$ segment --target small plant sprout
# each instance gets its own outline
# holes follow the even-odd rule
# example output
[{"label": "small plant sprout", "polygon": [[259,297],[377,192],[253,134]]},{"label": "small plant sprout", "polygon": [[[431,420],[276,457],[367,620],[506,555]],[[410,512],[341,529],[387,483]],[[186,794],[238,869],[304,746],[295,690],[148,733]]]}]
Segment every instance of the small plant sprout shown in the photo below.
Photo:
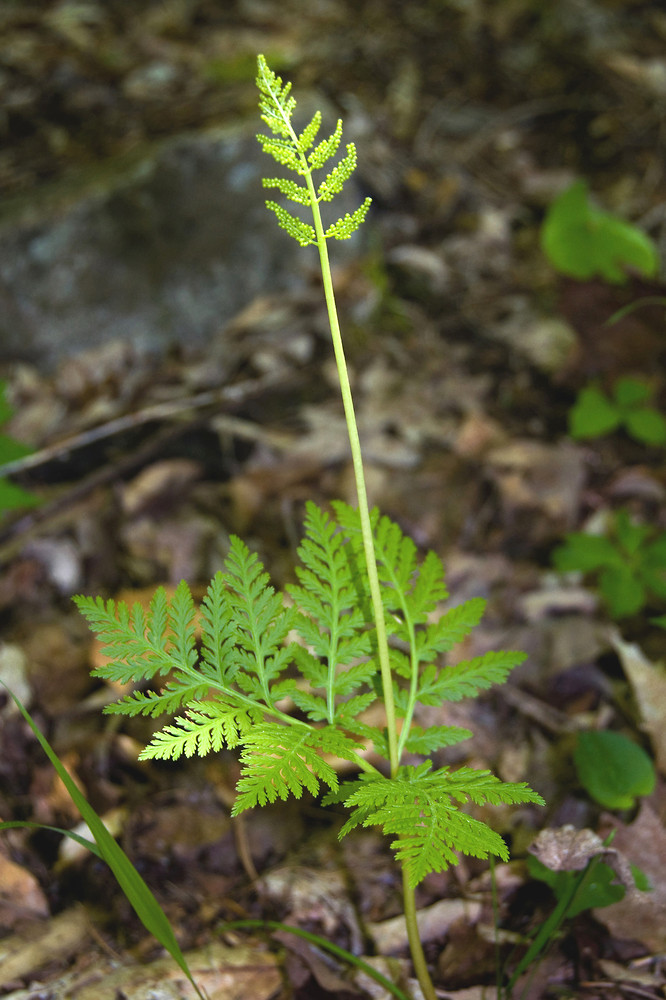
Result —
[{"label": "small plant sprout", "polygon": [[[3,467],[20,459],[31,453],[32,449],[4,433],[0,433],[0,520],[5,512],[35,505],[40,502],[37,496],[25,490],[12,482],[3,475]],[[6,397],[7,384],[0,380],[0,428],[13,416],[13,410]]]},{"label": "small plant sprout", "polygon": [[630,809],[634,807],[637,797],[651,795],[656,785],[656,774],[652,760],[640,746],[621,733],[610,731],[591,731],[579,733],[574,755],[574,760],[579,780],[590,796],[602,806],[608,809]]},{"label": "small plant sprout", "polygon": [[622,428],[632,437],[641,443],[653,446],[666,445],[666,418],[651,405],[653,388],[643,380],[630,377],[625,377],[617,380],[610,396],[597,386],[591,385],[581,390],[569,415],[569,429],[572,437],[576,439],[595,438]]},{"label": "small plant sprout", "polygon": [[553,267],[562,274],[580,280],[588,280],[597,277],[615,285],[627,282],[627,271],[633,271],[646,277],[655,276],[660,258],[655,244],[642,230],[615,215],[596,208],[589,201],[587,184],[582,180],[577,180],[557,197],[548,210],[541,231],[541,247]]},{"label": "small plant sprout", "polygon": [[625,510],[619,510],[610,522],[608,534],[600,535],[577,531],[567,535],[564,544],[555,548],[552,558],[555,567],[560,573],[577,572],[596,577],[601,595],[611,616],[618,619],[639,613],[651,600],[666,601],[666,532],[660,532],[652,526],[636,523]]},{"label": "small plant sprout", "polygon": [[[299,133],[291,122],[296,103],[289,89],[259,55],[257,80],[262,118],[272,134],[258,136],[264,150],[297,179],[270,178],[263,183],[310,213],[311,223],[268,201],[280,224],[301,246],[317,246],[356,480],[357,508],[335,501],[329,513],[308,502],[295,584],[287,588],[289,601],[273,589],[263,565],[239,538],[233,538],[224,568],[211,582],[199,612],[200,643],[195,636],[195,608],[188,585],[181,581],[171,602],[159,588],[148,611],[99,598],[77,597],[77,604],[104,645],[108,661],[94,672],[106,680],[140,685],[106,709],[124,715],[176,715],[149,742],[140,757],[166,760],[238,747],[241,767],[233,813],[326,788],[324,802],[342,804],[349,812],[340,837],[357,827],[377,826],[388,836],[403,873],[404,910],[415,971],[426,1000],[436,1000],[416,922],[415,888],[426,876],[457,863],[459,852],[481,858],[509,856],[503,839],[483,822],[461,809],[465,804],[544,803],[525,783],[504,783],[486,769],[433,767],[430,754],[472,736],[469,730],[445,724],[422,729],[417,723],[419,705],[434,706],[472,696],[505,680],[513,667],[525,658],[522,652],[491,652],[448,666],[441,659],[476,626],[484,610],[484,600],[474,598],[441,614],[437,610],[447,595],[441,561],[432,551],[420,560],[415,543],[385,516],[369,509],[360,443],[330,272],[327,239],[347,239],[366,218],[368,199],[354,212],[324,225],[320,209],[337,195],[354,170],[357,152],[351,143],[338,163],[327,168],[342,141],[341,121],[329,137],[316,141],[322,120],[319,111]],[[341,783],[331,758],[352,763],[358,776]],[[370,724],[364,713],[379,700],[384,706],[385,727]],[[326,166],[328,171],[321,181],[314,176]]]}]

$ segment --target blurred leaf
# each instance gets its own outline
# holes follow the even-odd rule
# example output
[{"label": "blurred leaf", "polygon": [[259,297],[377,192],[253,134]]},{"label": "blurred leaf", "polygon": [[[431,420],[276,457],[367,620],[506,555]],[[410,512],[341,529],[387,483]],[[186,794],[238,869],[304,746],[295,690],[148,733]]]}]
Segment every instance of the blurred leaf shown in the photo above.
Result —
[{"label": "blurred leaf", "polygon": [[617,619],[637,614],[644,606],[646,602],[646,589],[629,566],[621,566],[604,568],[600,573],[599,586],[608,610],[612,617]]},{"label": "blurred leaf", "polygon": [[655,410],[650,408],[631,410],[624,416],[624,421],[630,434],[637,440],[652,446],[666,444],[666,418]]},{"label": "blurred leaf", "polygon": [[569,413],[569,428],[571,436],[575,439],[600,436],[617,429],[621,422],[621,418],[616,406],[609,400],[603,392],[594,386],[590,386],[581,391],[574,406]]},{"label": "blurred leaf", "polygon": [[648,404],[653,394],[653,389],[647,382],[632,378],[621,378],[614,385],[612,399],[595,385],[588,386],[580,392],[574,405],[569,413],[569,432],[574,439],[597,437],[615,430],[622,425],[636,440],[649,445],[666,444],[666,419]]},{"label": "blurred leaf", "polygon": [[622,565],[622,558],[615,545],[607,537],[580,532],[576,532],[568,535],[564,544],[556,548],[553,553],[553,563],[556,569],[561,572],[568,572],[577,571],[585,573],[600,569],[605,566]]},{"label": "blurred leaf", "polygon": [[621,284],[627,280],[626,267],[630,268],[645,276],[653,276],[658,270],[658,252],[652,240],[638,228],[609,213],[594,208],[589,202],[587,184],[580,179],[562,193],[549,208],[541,232],[542,248],[553,266],[561,273],[580,280],[600,277],[611,283]]},{"label": "blurred leaf", "polygon": [[0,478],[0,518],[4,511],[13,510],[36,505],[40,502],[40,498],[16,485],[6,479]]},{"label": "blurred leaf", "polygon": [[[7,511],[35,505],[40,502],[40,498],[0,476],[0,518]],[[0,473],[3,465],[32,453],[33,449],[0,432]],[[13,411],[6,398],[6,382],[0,380],[0,425],[4,424],[12,415]]]},{"label": "blurred leaf", "polygon": [[33,451],[30,447],[6,435],[0,433],[0,465],[10,462],[23,457]]},{"label": "blurred leaf", "polygon": [[632,521],[626,510],[619,510],[615,519],[615,534],[620,544],[626,553],[631,555],[635,555],[652,533],[652,529],[648,526]]},{"label": "blurred leaf", "polygon": [[618,379],[613,388],[613,394],[616,401],[621,407],[633,407],[637,405],[649,401],[652,395],[652,389],[648,384],[641,380],[629,377]]},{"label": "blurred leaf", "polygon": [[655,787],[656,777],[652,761],[642,748],[620,733],[592,731],[580,733],[574,755],[574,760],[580,782],[591,797],[602,806],[612,809],[627,809],[633,807],[637,797],[651,794]]},{"label": "blurred leaf", "polygon": [[560,572],[579,572],[590,575],[598,574],[597,585],[612,617],[621,618],[639,613],[652,598],[666,600],[666,531],[655,536],[655,528],[634,522],[625,510],[619,510],[609,528],[609,537],[578,532],[567,535],[564,544],[557,547],[552,554],[553,566]]}]

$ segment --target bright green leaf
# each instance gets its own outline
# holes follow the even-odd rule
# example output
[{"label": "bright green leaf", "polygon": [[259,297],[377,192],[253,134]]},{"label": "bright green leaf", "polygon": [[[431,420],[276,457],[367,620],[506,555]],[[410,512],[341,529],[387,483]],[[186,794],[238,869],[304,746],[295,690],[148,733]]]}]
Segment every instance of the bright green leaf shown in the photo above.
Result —
[{"label": "bright green leaf", "polygon": [[644,408],[631,411],[625,415],[624,419],[628,432],[637,440],[651,446],[666,445],[666,419],[662,414],[651,408]]},{"label": "bright green leaf", "polygon": [[656,780],[654,767],[651,760],[641,747],[620,733],[609,731],[592,731],[580,733],[574,755],[574,760],[580,782],[591,797],[601,805],[610,809],[628,809],[633,807],[636,797],[650,795],[654,789]]},{"label": "bright green leaf", "polygon": [[40,498],[17,485],[4,478],[0,478],[0,518],[4,511],[13,510],[36,505],[40,502]]},{"label": "bright green leaf", "polygon": [[610,540],[603,536],[577,532],[568,535],[564,544],[555,549],[552,556],[554,566],[560,572],[573,572],[577,571],[587,573],[603,567],[622,564],[622,558],[616,547]]},{"label": "bright green leaf", "polygon": [[615,400],[620,407],[635,407],[650,400],[652,393],[651,387],[642,380],[629,377],[625,377],[617,380],[613,388],[613,393]]},{"label": "bright green leaf", "polygon": [[542,248],[553,266],[563,274],[581,280],[600,277],[609,282],[620,284],[626,281],[626,268],[631,269],[647,277],[655,275],[658,267],[658,252],[652,240],[638,228],[609,213],[594,208],[589,202],[587,184],[579,179],[553,202],[546,216],[541,233]]},{"label": "bright green leaf", "polygon": [[601,572],[599,578],[599,588],[610,613],[612,617],[618,619],[631,616],[638,613],[645,604],[646,600],[645,588],[633,569],[627,564],[604,568]]},{"label": "bright green leaf", "polygon": [[575,439],[582,439],[590,437],[596,437],[614,431],[620,424],[621,418],[617,408],[600,389],[590,386],[581,391],[574,406],[569,413],[569,428],[571,436]]}]

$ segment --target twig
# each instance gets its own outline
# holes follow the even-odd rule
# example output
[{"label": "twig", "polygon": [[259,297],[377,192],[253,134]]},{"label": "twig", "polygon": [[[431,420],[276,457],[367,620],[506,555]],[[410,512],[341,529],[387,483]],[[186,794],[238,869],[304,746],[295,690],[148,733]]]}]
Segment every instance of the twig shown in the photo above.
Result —
[{"label": "twig", "polygon": [[[244,402],[250,397],[284,382],[284,374],[249,381],[151,406],[137,412],[125,415],[93,428],[73,435],[21,458],[0,466],[0,476],[7,476],[37,468],[52,461],[60,459],[89,445],[150,422],[171,419],[192,411],[221,404],[229,406]],[[241,437],[257,437],[257,428],[251,422],[232,417],[224,417],[231,433]],[[278,435],[270,435],[276,439],[273,443],[279,444]]]}]

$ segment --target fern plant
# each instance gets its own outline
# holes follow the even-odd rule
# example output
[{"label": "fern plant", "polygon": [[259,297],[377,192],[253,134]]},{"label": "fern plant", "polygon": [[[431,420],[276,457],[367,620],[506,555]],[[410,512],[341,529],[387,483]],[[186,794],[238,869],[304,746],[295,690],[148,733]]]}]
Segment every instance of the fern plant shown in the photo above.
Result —
[{"label": "fern plant", "polygon": [[[439,615],[438,607],[447,596],[442,563],[432,551],[419,561],[416,545],[397,525],[368,506],[358,432],[335,305],[326,240],[348,238],[363,221],[370,201],[324,228],[319,205],[332,199],[355,169],[354,144],[316,187],[313,175],[335,155],[341,141],[342,123],[325,139],[314,145],[322,121],[319,111],[299,134],[290,121],[296,104],[289,89],[259,55],[257,80],[262,116],[273,135],[258,137],[267,153],[298,176],[298,180],[272,178],[263,182],[312,212],[312,225],[269,201],[280,225],[302,245],[318,247],[356,479],[358,507],[334,501],[331,514],[308,502],[295,582],[284,595],[275,591],[263,566],[240,539],[234,537],[222,571],[212,580],[198,613],[186,582],[180,584],[171,600],[158,588],[149,610],[81,595],[75,601],[103,643],[107,662],[94,672],[108,681],[138,684],[106,710],[123,715],[173,716],[140,753],[144,759],[175,759],[238,747],[241,768],[233,814],[301,794],[325,792],[324,803],[342,803],[351,813],[339,836],[358,826],[378,826],[388,836],[403,871],[404,904],[410,947],[418,980],[426,1000],[436,997],[417,931],[414,889],[429,872],[441,871],[457,861],[458,851],[481,858],[508,856],[504,840],[488,826],[461,809],[465,804],[543,802],[525,783],[504,783],[487,770],[434,768],[431,761],[410,762],[471,737],[471,731],[447,724],[423,729],[416,722],[418,705],[434,706],[468,697],[503,681],[525,655],[519,652],[493,652],[448,666],[441,659],[480,622],[485,601],[474,598]],[[366,710],[382,699],[387,724],[380,728],[367,722]],[[355,765],[357,778],[340,783],[332,757]]]}]

